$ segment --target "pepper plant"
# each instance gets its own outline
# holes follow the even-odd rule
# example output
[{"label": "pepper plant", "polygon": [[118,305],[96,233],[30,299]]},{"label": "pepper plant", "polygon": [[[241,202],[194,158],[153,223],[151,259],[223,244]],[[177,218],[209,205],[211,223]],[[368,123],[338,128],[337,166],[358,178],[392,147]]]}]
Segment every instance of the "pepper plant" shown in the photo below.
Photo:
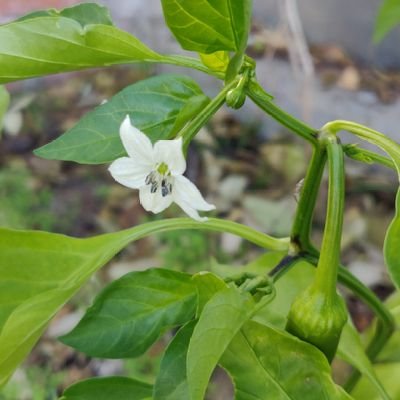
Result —
[{"label": "pepper plant", "polygon": [[[158,268],[132,272],[112,282],[100,292],[75,328],[59,339],[65,344],[92,357],[117,359],[136,357],[144,353],[168,330],[174,333],[163,356],[155,382],[141,382],[129,377],[101,377],[78,382],[65,390],[62,399],[203,400],[214,369],[220,365],[233,381],[236,400],[265,399],[342,399],[361,398],[354,389],[361,376],[372,384],[369,398],[394,399],[376,375],[374,364],[395,329],[394,317],[379,299],[341,264],[340,252],[345,196],[345,156],[366,164],[377,163],[400,173],[400,146],[385,135],[355,122],[341,120],[329,122],[319,129],[310,126],[282,110],[257,80],[255,61],[245,54],[251,15],[251,0],[161,0],[166,23],[184,50],[198,53],[198,57],[160,54],[147,47],[138,39],[114,26],[107,9],[96,4],[86,3],[58,11],[53,9],[35,12],[0,27],[0,83],[95,67],[136,63],[161,63],[196,69],[219,80],[220,91],[213,99],[208,98],[194,80],[184,75],[168,74],[149,78],[128,86],[107,101],[86,114],[77,124],[55,140],[35,151],[37,157],[87,164],[103,164],[120,184],[139,190],[140,202],[147,211],[159,213],[175,201],[190,218],[161,219],[124,230],[85,239],[79,239],[49,232],[0,229],[0,384],[4,385],[38,340],[54,316],[97,270],[106,264],[129,243],[160,232],[188,229],[230,232],[266,250],[258,260],[222,276],[206,271],[190,274]],[[234,109],[240,108],[245,101],[252,101],[263,111],[310,145],[312,156],[299,197],[290,237],[277,238],[236,222],[211,217],[214,206],[206,201],[193,183],[184,177],[187,149],[198,132],[224,104]],[[337,289],[338,283],[349,289],[375,313],[376,321],[366,347],[352,324],[344,299]],[[400,199],[397,195],[397,212],[387,231],[383,250],[389,274],[396,288],[400,286]],[[329,171],[327,211],[322,243],[319,249],[312,243],[313,215],[325,166]],[[332,380],[330,364],[335,357],[343,358],[354,369],[343,388]],[[387,157],[353,144],[343,145],[339,139],[343,130],[382,149]],[[2,88],[0,113],[6,106],[9,97]]]}]

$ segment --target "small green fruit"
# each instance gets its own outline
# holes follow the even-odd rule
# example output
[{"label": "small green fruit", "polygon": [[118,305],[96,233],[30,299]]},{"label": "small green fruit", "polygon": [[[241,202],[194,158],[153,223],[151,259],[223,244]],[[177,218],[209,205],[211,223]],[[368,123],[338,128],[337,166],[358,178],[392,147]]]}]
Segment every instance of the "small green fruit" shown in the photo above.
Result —
[{"label": "small green fruit", "polygon": [[298,295],[294,301],[289,312],[286,330],[290,333],[320,349],[331,362],[336,352],[343,326],[347,320],[347,311],[345,303],[341,296],[336,293],[332,296],[329,296],[312,285],[303,292]]}]

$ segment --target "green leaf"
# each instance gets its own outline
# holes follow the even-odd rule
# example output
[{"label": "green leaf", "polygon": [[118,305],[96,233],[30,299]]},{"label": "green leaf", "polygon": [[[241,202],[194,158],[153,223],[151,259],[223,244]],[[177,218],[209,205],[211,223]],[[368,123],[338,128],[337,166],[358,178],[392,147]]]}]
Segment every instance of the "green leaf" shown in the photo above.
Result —
[{"label": "green leaf", "polygon": [[4,83],[17,80],[93,67],[106,66],[115,64],[147,61],[154,62],[160,61],[164,58],[150,49],[130,34],[112,26],[100,24],[92,24],[82,27],[81,23],[91,20],[86,18],[84,12],[78,16],[74,15],[80,22],[73,19],[60,16],[42,16],[14,22],[0,26],[0,83]]},{"label": "green leaf", "polygon": [[84,4],[80,4],[60,10],[53,9],[41,10],[32,12],[16,20],[17,21],[22,21],[46,16],[55,17],[59,16],[72,19],[80,23],[84,27],[89,24],[93,24],[114,25],[108,9],[105,7],[95,3],[86,3]]},{"label": "green leaf", "polygon": [[143,227],[137,227],[130,231],[124,231],[117,234],[104,235],[88,239],[77,239],[51,233],[28,231],[18,231],[6,229],[0,229],[0,386],[5,383],[14,370],[31,349],[45,329],[49,321],[62,306],[87,280],[96,270],[110,260],[113,255],[126,245],[129,241],[134,240],[143,235]]},{"label": "green leaf", "polygon": [[0,86],[0,136],[1,138],[1,133],[3,126],[3,122],[4,116],[8,108],[10,100],[10,96],[8,92],[4,86]]},{"label": "green leaf", "polygon": [[381,41],[390,31],[400,23],[400,4],[398,0],[384,0],[380,7],[375,21],[375,25],[373,37],[374,42],[377,43]]},{"label": "green leaf", "polygon": [[237,51],[242,52],[246,46],[250,22],[252,4],[252,0],[162,0],[162,4],[165,18],[167,24],[183,49],[207,54],[219,51]]},{"label": "green leaf", "polygon": [[93,305],[86,312],[83,318],[73,330],[60,338],[63,343],[75,348],[91,356],[105,358],[126,358],[135,357],[143,353],[168,329],[185,323],[194,317],[196,306],[196,289],[191,280],[190,275],[178,272],[161,269],[151,269],[149,270],[130,273],[108,285],[96,298]]},{"label": "green leaf", "polygon": [[[386,302],[386,304],[389,308],[391,313],[394,317],[396,325],[396,329],[383,348],[377,357],[377,361],[383,363],[392,362],[396,362],[400,363],[400,292],[396,291]],[[369,329],[369,333],[372,333],[373,329]]]},{"label": "green leaf", "polygon": [[170,343],[166,350],[160,365],[160,370],[155,382],[153,394],[153,400],[185,400],[189,399],[189,392],[186,371],[186,358],[190,339],[197,321],[192,321],[182,327]]},{"label": "green leaf", "polygon": [[400,242],[400,188],[397,193],[396,200],[396,211],[395,216],[388,229],[386,235],[384,245],[384,251],[385,261],[388,267],[389,272],[392,280],[399,289],[400,287],[400,258],[399,254]]},{"label": "green leaf", "polygon": [[206,54],[200,53],[200,58],[204,65],[211,69],[212,70],[221,72],[225,72],[228,66],[229,62],[229,53],[226,51],[218,51],[210,54]]},{"label": "green leaf", "polygon": [[29,231],[19,231],[0,228],[0,387],[4,384],[18,365],[26,356],[45,329],[48,323],[55,314],[78,290],[97,269],[104,265],[119,251],[131,242],[159,232],[182,229],[205,229],[231,232],[261,246],[268,246],[271,238],[242,225],[228,221],[211,218],[206,222],[197,222],[188,218],[174,218],[147,223],[127,230],[86,239],[78,239],[52,233]]},{"label": "green leaf", "polygon": [[[398,378],[400,373],[400,332],[398,325],[400,322],[400,292],[395,292],[386,302],[386,303],[394,317],[397,325],[397,328],[393,334],[387,342],[382,350],[379,354],[373,367],[374,373],[387,391],[390,399],[396,399],[400,398],[400,382]],[[351,393],[355,399],[363,400],[367,398],[370,400],[380,400],[387,397],[380,396],[378,392],[373,390],[372,381],[367,379],[368,375],[364,375]],[[371,336],[375,327],[371,326],[366,333],[366,337]]]},{"label": "green leaf", "polygon": [[363,346],[358,333],[350,322],[348,322],[343,329],[338,350],[338,356],[351,365],[357,368],[362,374],[366,376],[373,386],[371,391],[379,394],[381,399],[388,400],[392,400],[389,396],[381,382],[378,378],[370,361],[363,348]]},{"label": "green leaf", "polygon": [[285,332],[249,320],[241,329],[230,344],[219,363],[229,374],[235,383],[235,400],[268,400],[272,399],[293,400],[339,400],[352,399],[342,389],[332,381],[330,367],[324,355],[313,346],[294,337]]},{"label": "green leaf", "polygon": [[[287,322],[287,315],[291,305],[296,295],[306,289],[314,279],[315,269],[312,265],[304,261],[300,261],[287,273],[275,283],[276,296],[267,307],[263,309],[254,316],[253,320],[265,324],[271,325],[277,328],[284,329]],[[381,383],[377,378],[373,371],[372,365],[365,352],[359,337],[353,326],[348,322],[345,326],[339,344],[338,353],[339,357],[343,359],[369,378],[375,387],[375,391],[384,395],[385,393]],[[268,270],[277,264],[272,263],[274,253],[266,253],[248,267],[254,269],[267,265]]]},{"label": "green leaf", "polygon": [[152,386],[146,383],[125,377],[113,376],[115,377],[93,378],[81,381],[69,387],[65,390],[61,399],[59,400],[119,400],[123,399],[136,400],[152,400]]},{"label": "green leaf", "polygon": [[119,128],[124,118],[128,113],[133,124],[147,134],[153,142],[162,139],[170,138],[177,117],[186,109],[186,105],[192,98],[202,95],[201,89],[191,78],[177,75],[159,75],[139,82],[127,87],[104,104],[99,106],[87,114],[71,129],[51,143],[36,150],[35,154],[44,158],[51,159],[66,160],[90,164],[108,163],[126,154],[119,136]]},{"label": "green leaf", "polygon": [[220,278],[216,275],[207,271],[203,271],[196,274],[192,277],[193,282],[196,286],[197,292],[197,304],[196,317],[199,317],[203,310],[205,305],[210,299],[213,296],[220,291],[228,288],[227,284]]},{"label": "green leaf", "polygon": [[[392,400],[396,400],[400,398],[400,363],[392,363],[388,362],[390,363],[376,364],[374,367],[375,372],[378,377],[382,382]],[[381,397],[374,392],[371,382],[363,377],[358,383],[354,389],[351,393],[354,399],[359,400],[381,400]]]},{"label": "green leaf", "polygon": [[197,324],[194,329],[190,342],[187,357],[187,377],[191,400],[203,400],[211,375],[220,358],[231,341],[244,323],[249,319],[254,308],[254,303],[250,295],[241,293],[236,288],[228,288],[216,293],[205,306]]}]

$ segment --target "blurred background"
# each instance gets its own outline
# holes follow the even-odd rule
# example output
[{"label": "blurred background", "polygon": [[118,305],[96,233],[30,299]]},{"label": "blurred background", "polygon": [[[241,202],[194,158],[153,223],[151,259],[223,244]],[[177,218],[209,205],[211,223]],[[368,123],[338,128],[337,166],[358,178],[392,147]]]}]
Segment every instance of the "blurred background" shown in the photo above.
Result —
[{"label": "blurred background", "polygon": [[[136,65],[78,72],[6,85],[12,95],[12,103],[6,115],[3,135],[0,141],[0,225],[14,228],[47,230],[82,237],[123,229],[149,220],[182,215],[178,208],[171,207],[161,216],[147,215],[139,204],[137,193],[119,185],[109,176],[106,165],[84,166],[68,162],[49,161],[33,156],[32,150],[50,141],[75,124],[82,115],[126,86],[151,75],[173,71],[193,75],[208,96],[216,95],[220,86],[213,78],[194,72],[168,66],[150,66]],[[372,31],[380,0],[301,0],[254,0],[254,14],[248,54],[256,59],[258,80],[275,98],[278,105],[316,127],[335,119],[350,119],[372,127],[399,141],[400,95],[400,29],[395,29],[378,45],[372,45]],[[259,111],[249,100],[237,113],[223,107],[200,133],[190,149],[187,175],[217,207],[219,216],[244,223],[271,234],[284,237],[288,234],[296,205],[296,185],[304,176],[310,154],[308,147]],[[259,250],[228,234],[212,234],[194,231],[187,234],[173,232],[142,240],[130,246],[97,274],[58,315],[43,338],[0,396],[0,400],[55,400],[65,387],[78,380],[92,376],[125,374],[149,381],[153,379],[163,349],[168,338],[161,339],[145,357],[127,361],[91,359],[57,342],[56,337],[70,330],[78,321],[96,293],[108,282],[128,272],[157,266],[192,272],[206,269],[217,271],[225,266],[244,265],[260,254]],[[385,272],[382,249],[385,230],[393,215],[394,198],[398,181],[394,173],[379,166],[360,164],[346,159],[346,210],[343,241],[343,260],[354,274],[384,299],[393,291]],[[109,6],[116,25],[131,32],[152,48],[164,53],[182,53],[164,24],[159,0],[104,0],[97,2]],[[0,22],[5,23],[30,11],[46,8],[63,8],[78,3],[73,0],[0,0]],[[364,306],[349,295],[347,301],[357,326],[361,331],[369,325],[372,316]],[[315,217],[315,241],[319,242],[324,221],[326,189],[323,185]],[[221,373],[215,378],[226,383],[212,386],[209,399],[230,399],[231,387]],[[344,141],[351,141],[351,137],[343,136]]]}]

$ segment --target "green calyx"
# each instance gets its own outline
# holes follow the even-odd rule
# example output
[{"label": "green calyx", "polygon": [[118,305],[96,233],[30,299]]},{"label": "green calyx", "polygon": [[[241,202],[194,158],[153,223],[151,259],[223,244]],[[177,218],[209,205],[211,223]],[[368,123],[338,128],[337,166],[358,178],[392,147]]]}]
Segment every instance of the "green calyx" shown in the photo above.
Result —
[{"label": "green calyx", "polygon": [[332,361],[337,349],[343,327],[347,320],[347,312],[345,303],[342,297],[337,293],[333,296],[327,295],[312,285],[297,296],[293,303],[289,312],[286,330],[295,336],[319,348],[325,355],[329,361]]},{"label": "green calyx", "polygon": [[244,104],[246,97],[246,92],[247,86],[250,80],[254,78],[255,72],[254,73],[255,64],[251,63],[246,60],[241,70],[240,77],[236,86],[232,89],[228,91],[225,101],[228,106],[234,109],[239,109]]}]

